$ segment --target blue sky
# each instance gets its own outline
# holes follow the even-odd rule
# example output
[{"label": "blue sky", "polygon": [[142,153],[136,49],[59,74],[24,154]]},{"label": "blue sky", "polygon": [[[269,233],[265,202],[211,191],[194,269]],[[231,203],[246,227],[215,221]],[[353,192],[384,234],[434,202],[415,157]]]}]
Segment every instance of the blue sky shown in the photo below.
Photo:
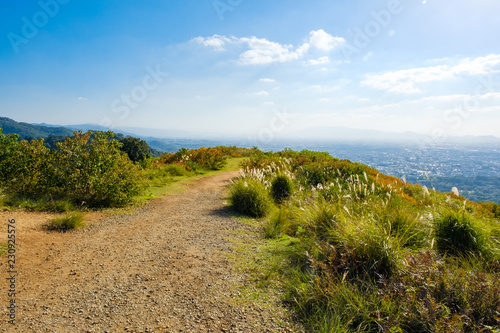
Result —
[{"label": "blue sky", "polygon": [[17,2],[3,1],[0,10],[0,115],[26,122],[60,124],[96,123],[113,127],[139,127],[183,131],[231,135],[279,137],[309,128],[340,126],[398,132],[411,131],[435,136],[478,135],[500,135],[500,19],[500,3],[496,0],[426,0],[349,0],[342,1],[304,0],[168,0],[135,1],[127,0],[42,0]]}]

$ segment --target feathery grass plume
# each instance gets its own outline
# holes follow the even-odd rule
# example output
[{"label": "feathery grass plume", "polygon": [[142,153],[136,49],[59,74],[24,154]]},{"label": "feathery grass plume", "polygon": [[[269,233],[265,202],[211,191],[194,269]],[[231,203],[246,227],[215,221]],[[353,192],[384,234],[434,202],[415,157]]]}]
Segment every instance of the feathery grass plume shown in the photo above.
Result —
[{"label": "feathery grass plume", "polygon": [[427,187],[425,186],[426,185],[422,186],[424,197],[424,198],[429,195],[430,195],[430,193]]},{"label": "feathery grass plume", "polygon": [[453,194],[454,195],[458,197],[460,196],[459,191],[457,188],[458,187],[453,187],[451,191]]}]

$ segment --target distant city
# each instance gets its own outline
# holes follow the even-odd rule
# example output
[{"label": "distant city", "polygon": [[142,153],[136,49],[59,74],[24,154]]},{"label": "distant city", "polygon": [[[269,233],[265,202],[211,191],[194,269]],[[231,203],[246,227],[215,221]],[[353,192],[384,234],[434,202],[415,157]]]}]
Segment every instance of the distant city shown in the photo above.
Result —
[{"label": "distant city", "polygon": [[307,149],[325,151],[329,152],[334,157],[356,161],[373,167],[382,173],[392,175],[405,180],[409,183],[420,184],[444,192],[450,192],[452,187],[457,187],[463,196],[473,201],[488,201],[500,203],[500,147],[493,145],[471,145],[457,144],[421,145],[414,143],[383,143],[369,144],[358,142],[347,142],[343,143],[328,143],[288,144],[284,143],[269,145],[263,148],[272,150],[283,149],[285,146],[295,150]]}]

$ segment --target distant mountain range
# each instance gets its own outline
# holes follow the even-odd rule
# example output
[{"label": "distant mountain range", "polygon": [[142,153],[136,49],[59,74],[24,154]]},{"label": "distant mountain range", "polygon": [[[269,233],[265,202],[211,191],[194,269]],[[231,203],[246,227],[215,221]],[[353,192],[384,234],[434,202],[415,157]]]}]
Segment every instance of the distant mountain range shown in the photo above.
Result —
[{"label": "distant mountain range", "polygon": [[73,130],[65,127],[60,126],[36,125],[31,124],[22,122],[17,122],[9,118],[4,117],[0,117],[0,128],[3,128],[2,134],[19,134],[22,139],[29,138],[45,138],[50,135],[73,136]]},{"label": "distant mountain range", "polygon": [[[127,128],[113,129],[93,124],[68,125],[62,126],[43,123],[33,124],[18,122],[6,117],[0,117],[0,126],[5,134],[18,133],[23,138],[45,138],[51,135],[73,136],[73,131],[79,130],[86,131],[90,130],[99,131],[112,131],[128,136],[139,137],[147,142],[153,148],[160,151],[176,151],[180,148],[197,148],[201,146],[234,145],[249,147],[267,145],[263,142],[260,142],[256,139],[234,138],[226,138],[222,135],[203,136],[199,133],[193,133],[176,130],[165,130],[138,128]],[[276,140],[282,144],[303,142],[312,143],[341,142],[358,143],[403,143],[432,142],[432,139],[428,136],[412,132],[398,133],[391,133],[374,130],[356,129],[341,127],[324,127],[314,127],[280,136],[276,135]],[[476,136],[448,137],[441,143],[500,145],[500,138],[491,136]]]},{"label": "distant mountain range", "polygon": [[[345,141],[352,142],[402,142],[408,143],[408,142],[431,141],[431,137],[426,135],[410,132],[397,133],[393,132],[386,132],[375,130],[359,129],[355,129],[344,127],[336,127],[318,126],[295,132],[286,136],[286,138],[296,140],[338,141],[337,142]],[[482,144],[500,144],[500,138],[490,135],[483,136],[447,136],[439,143],[459,143]]]}]

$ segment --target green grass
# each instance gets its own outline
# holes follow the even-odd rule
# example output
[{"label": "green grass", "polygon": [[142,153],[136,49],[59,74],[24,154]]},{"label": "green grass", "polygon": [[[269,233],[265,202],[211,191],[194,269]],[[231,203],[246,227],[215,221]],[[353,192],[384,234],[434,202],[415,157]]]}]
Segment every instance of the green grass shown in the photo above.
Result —
[{"label": "green grass", "polygon": [[276,203],[281,203],[292,195],[293,188],[293,184],[289,177],[283,174],[278,174],[271,182],[271,195]]},{"label": "green grass", "polygon": [[7,254],[8,246],[8,242],[0,242],[0,256],[5,254],[6,252]]},{"label": "green grass", "polygon": [[263,184],[255,179],[249,178],[235,181],[231,186],[230,203],[233,209],[237,212],[246,215],[259,218],[265,216],[269,213],[271,206],[271,200]]},{"label": "green grass", "polygon": [[76,209],[75,205],[69,201],[63,198],[54,198],[50,196],[46,195],[41,197],[34,198],[34,197],[19,195],[7,195],[2,198],[0,206],[7,209],[23,209],[31,211],[40,211],[61,212],[65,212],[72,211]]},{"label": "green grass", "polygon": [[82,213],[74,212],[61,217],[55,218],[49,221],[46,227],[49,230],[64,232],[71,230],[80,228],[84,226],[84,216]]},{"label": "green grass", "polygon": [[470,254],[480,254],[485,252],[485,237],[481,231],[474,223],[471,218],[463,213],[449,211],[438,217],[435,222],[435,233],[437,248],[441,253],[445,254],[466,256]]},{"label": "green grass", "polygon": [[425,190],[418,186],[405,184],[392,177],[379,174],[375,170],[343,161],[337,170],[338,161],[323,160],[319,163],[287,151],[293,158],[282,164],[279,154],[258,157],[258,161],[248,160],[247,166],[263,168],[238,179],[238,185],[250,180],[269,185],[282,171],[294,175],[294,186],[297,190],[285,201],[269,209],[274,212],[261,222],[255,220],[262,230],[266,259],[257,256],[252,264],[247,264],[250,275],[254,277],[254,285],[268,287],[271,283],[284,291],[282,298],[307,330],[313,332],[500,332],[500,223],[496,217],[496,206],[468,202],[448,194]]}]

